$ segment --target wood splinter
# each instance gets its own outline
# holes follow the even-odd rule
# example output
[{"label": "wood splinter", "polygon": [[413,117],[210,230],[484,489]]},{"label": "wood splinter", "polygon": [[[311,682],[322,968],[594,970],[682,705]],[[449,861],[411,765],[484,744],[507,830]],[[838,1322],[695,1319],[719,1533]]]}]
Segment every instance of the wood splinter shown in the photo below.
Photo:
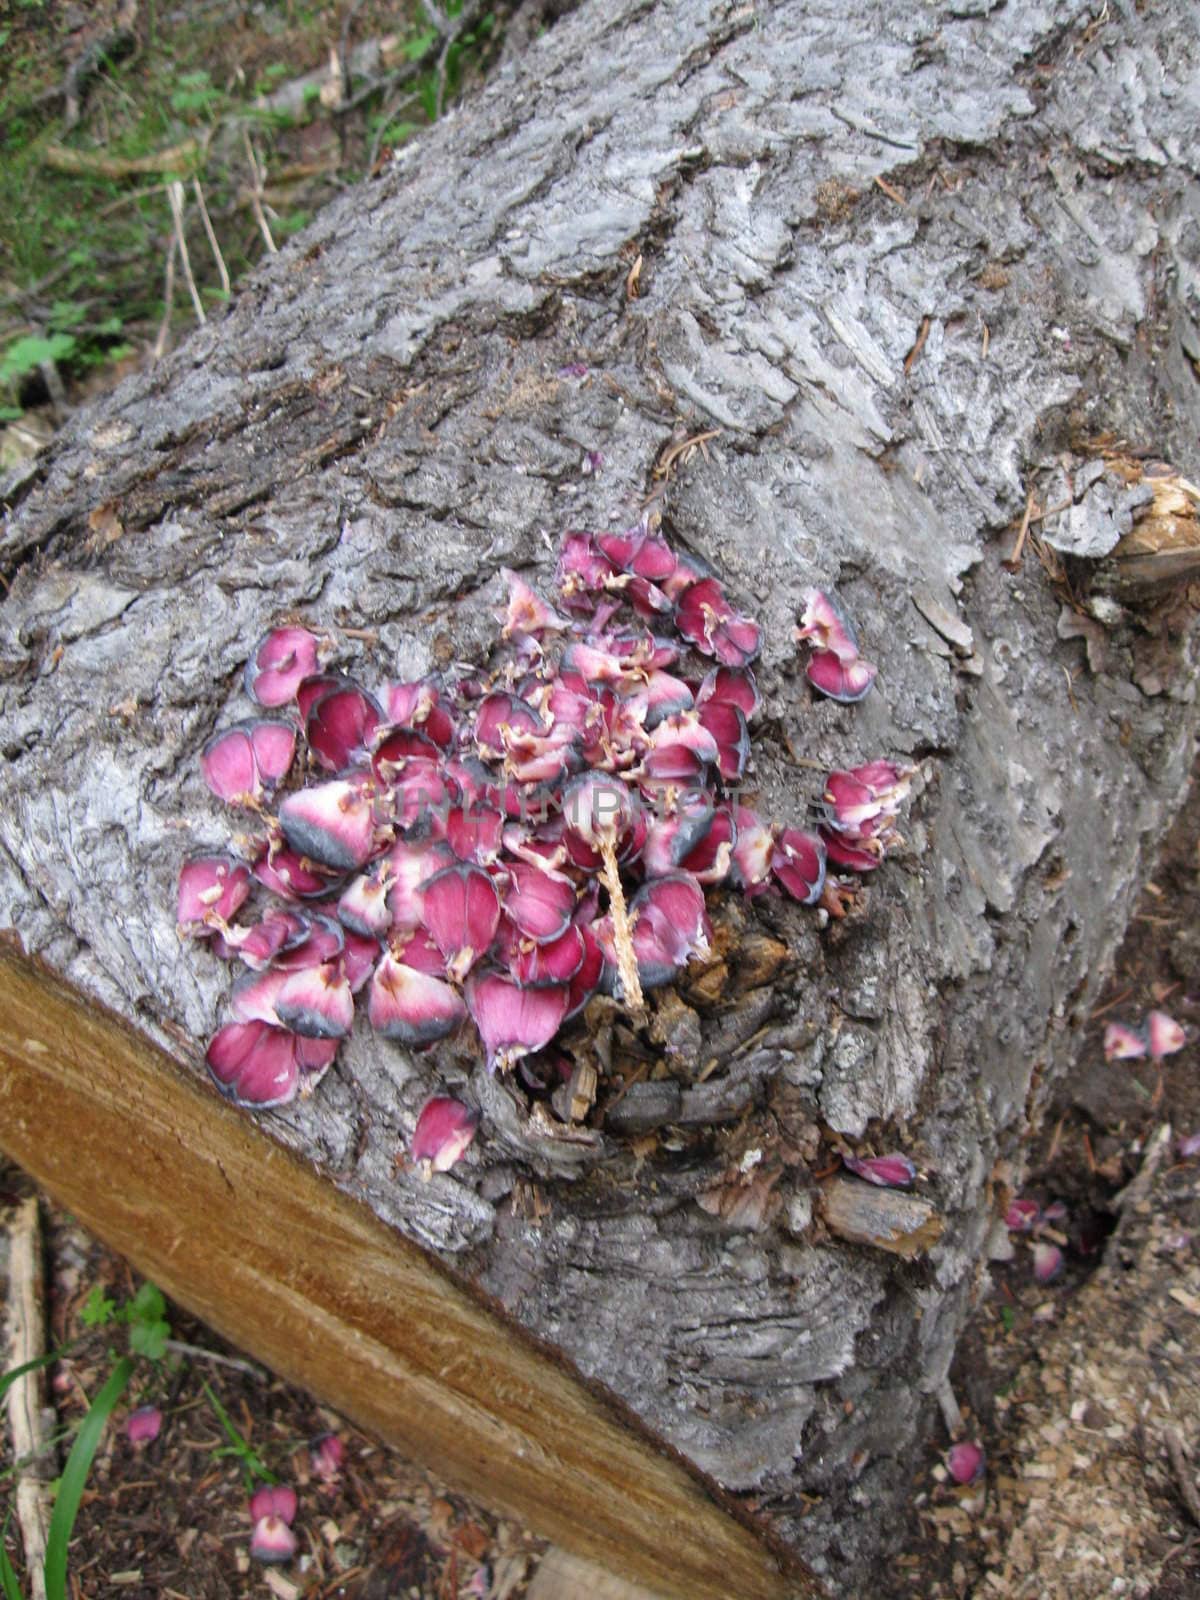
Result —
[{"label": "wood splinter", "polygon": [[599,840],[597,846],[603,862],[602,880],[609,896],[615,948],[622,994],[630,1014],[639,1025],[645,1021],[646,1010],[626,902],[621,884],[614,840],[611,835],[605,833]]}]

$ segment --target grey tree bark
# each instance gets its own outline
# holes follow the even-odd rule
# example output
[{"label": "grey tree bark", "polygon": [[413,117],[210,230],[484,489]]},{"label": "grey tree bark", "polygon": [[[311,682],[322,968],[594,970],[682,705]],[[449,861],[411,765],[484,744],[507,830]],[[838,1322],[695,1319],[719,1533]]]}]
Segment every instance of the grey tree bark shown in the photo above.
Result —
[{"label": "grey tree bark", "polygon": [[[1196,729],[1190,613],[1126,613],[1111,627],[1104,673],[1056,631],[1063,598],[1031,553],[1016,575],[1001,568],[1036,470],[1082,467],[1106,433],[1196,474],[1200,299],[1200,42],[1188,7],[1009,2],[592,3],[565,17],[474,99],[329,210],[257,275],[225,318],[79,417],[10,490],[0,549],[10,588],[0,608],[0,919],[72,981],[195,1065],[223,1010],[226,972],[176,938],[173,888],[182,856],[229,833],[196,767],[205,737],[244,711],[239,673],[252,641],[283,616],[343,629],[344,664],[380,678],[485,658],[504,564],[546,581],[564,527],[626,525],[654,492],[672,538],[710,560],[764,625],[765,718],[755,748],[764,812],[801,823],[823,768],[886,753],[922,764],[902,855],[878,874],[863,915],[822,931],[813,913],[761,902],[753,914],[791,946],[795,965],[730,1018],[707,1020],[707,1053],[722,1061],[651,1155],[615,1126],[566,1140],[462,1052],[441,1063],[484,1107],[484,1133],[464,1165],[426,1185],[392,1167],[438,1070],[361,1032],[316,1097],[269,1118],[272,1132],[504,1305],[711,1477],[755,1506],[820,1573],[864,1574],[910,1496],[914,1455],[985,1270],[1000,1194],[1047,1089],[1070,1057],[1157,841],[1185,794]],[[915,1260],[846,1240],[811,1208],[820,1130],[914,1153],[943,1233]],[[801,591],[813,583],[838,591],[881,674],[861,707],[811,703],[791,642]],[[773,1203],[712,1209],[745,1169],[771,1174]],[[714,430],[667,478],[654,474],[668,444]]]}]

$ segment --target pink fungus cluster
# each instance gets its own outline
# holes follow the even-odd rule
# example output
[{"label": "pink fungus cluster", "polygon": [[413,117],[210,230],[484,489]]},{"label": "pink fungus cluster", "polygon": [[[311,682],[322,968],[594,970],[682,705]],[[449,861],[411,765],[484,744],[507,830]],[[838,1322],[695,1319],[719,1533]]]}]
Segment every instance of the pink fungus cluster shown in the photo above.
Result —
[{"label": "pink fungus cluster", "polygon": [[1152,1010],[1141,1023],[1135,1025],[1113,1020],[1106,1025],[1104,1037],[1104,1050],[1106,1061],[1148,1058],[1157,1063],[1164,1058],[1181,1050],[1187,1042],[1187,1034],[1182,1025],[1168,1014],[1159,1010]]},{"label": "pink fungus cluster", "polygon": [[[1010,1233],[1030,1236],[1032,1273],[1037,1282],[1043,1284],[1054,1282],[1064,1270],[1066,1257],[1058,1241],[1066,1242],[1059,1228],[1068,1218],[1067,1207],[1060,1201],[1054,1201],[1044,1207],[1035,1199],[1028,1197],[1015,1197],[1010,1203],[1004,1220]],[[1052,1237],[1043,1237],[1048,1232]]]},{"label": "pink fungus cluster", "polygon": [[[200,762],[210,791],[257,824],[236,852],[198,855],[184,865],[179,882],[178,927],[237,968],[228,1021],[210,1042],[206,1059],[219,1088],[240,1105],[276,1107],[316,1086],[352,1028],[360,996],[370,1025],[380,1036],[417,1051],[474,1027],[490,1071],[546,1050],[596,993],[612,994],[640,1023],[645,995],[710,951],[706,893],[726,884],[753,898],[774,890],[840,914],[854,881],[826,877],[830,868],[870,873],[897,839],[893,823],[914,774],[886,759],[829,774],[809,828],[767,823],[739,797],[760,697],[751,665],[760,651],[759,625],[736,608],[716,575],[644,524],[621,534],[567,533],[559,547],[555,606],[512,571],[492,668],[456,678],[365,685],[325,666],[331,643],[300,626],[280,627],[261,640],[245,670],[245,691],[267,713],[217,732]],[[876,670],[859,659],[850,624],[826,594],[809,592],[799,633],[812,649],[806,673],[815,690],[844,702],[862,698]],[[437,1100],[424,1118],[415,1158],[440,1170],[460,1156],[475,1123]]]}]

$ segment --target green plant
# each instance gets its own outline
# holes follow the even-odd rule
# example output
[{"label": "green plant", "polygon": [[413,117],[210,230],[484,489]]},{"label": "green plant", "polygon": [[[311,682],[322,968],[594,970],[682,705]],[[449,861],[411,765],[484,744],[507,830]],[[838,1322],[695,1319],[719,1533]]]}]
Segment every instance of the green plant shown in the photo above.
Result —
[{"label": "green plant", "polygon": [[180,74],[176,80],[176,86],[170,96],[171,109],[187,116],[203,117],[211,113],[226,100],[226,96],[213,85],[209,72],[204,68]]},{"label": "green plant", "polygon": [[265,1465],[258,1453],[239,1431],[219,1399],[206,1380],[202,1380],[202,1387],[230,1443],[213,1449],[213,1455],[215,1459],[234,1458],[240,1462],[247,1491],[251,1490],[256,1480],[275,1485],[280,1480]]},{"label": "green plant", "polygon": [[[124,1323],[129,1329],[129,1353],[117,1359],[78,1428],[62,1474],[58,1479],[48,1532],[44,1572],[47,1600],[68,1600],[67,1572],[70,1540],[90,1470],[105,1428],[136,1370],[139,1360],[159,1361],[165,1353],[170,1334],[163,1295],[154,1285],[147,1283],[120,1309],[98,1286],[93,1289],[79,1315],[89,1329]],[[22,1600],[22,1591],[4,1542],[11,1514],[11,1507],[0,1532],[0,1584],[5,1600]],[[0,1398],[19,1377],[57,1361],[71,1346],[65,1346],[10,1370],[0,1377]]]},{"label": "green plant", "polygon": [[12,383],[35,371],[46,361],[58,362],[74,354],[77,342],[73,336],[65,332],[56,332],[48,336],[26,335],[20,337],[8,346],[0,360],[0,383]]}]

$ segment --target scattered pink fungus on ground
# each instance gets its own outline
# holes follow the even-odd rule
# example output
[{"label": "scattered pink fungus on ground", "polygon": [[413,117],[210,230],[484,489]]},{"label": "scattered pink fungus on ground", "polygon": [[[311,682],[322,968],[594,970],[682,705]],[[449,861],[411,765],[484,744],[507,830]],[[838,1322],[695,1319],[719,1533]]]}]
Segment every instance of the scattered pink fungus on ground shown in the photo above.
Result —
[{"label": "scattered pink fungus on ground", "polygon": [[253,1558],[263,1564],[282,1564],[294,1559],[298,1546],[297,1536],[289,1525],[280,1516],[266,1515],[255,1521],[251,1534],[250,1553]]},{"label": "scattered pink fungus on ground", "polygon": [[1038,1240],[1033,1246],[1033,1274],[1038,1282],[1046,1284],[1054,1281],[1060,1276],[1065,1264],[1064,1252],[1056,1245],[1044,1240]]},{"label": "scattered pink fungus on ground", "polygon": [[981,1445],[975,1441],[960,1441],[951,1447],[946,1456],[946,1467],[957,1485],[968,1485],[978,1481],[984,1474],[986,1467],[985,1453]]},{"label": "scattered pink fungus on ground", "polygon": [[163,1414],[157,1406],[145,1405],[134,1410],[129,1416],[126,1423],[126,1434],[131,1444],[137,1448],[143,1448],[158,1438],[163,1422]]},{"label": "scattered pink fungus on ground", "polygon": [[334,1484],[340,1475],[345,1453],[344,1446],[340,1437],[333,1433],[326,1433],[313,1441],[310,1450],[310,1459],[313,1473],[325,1484]]}]

